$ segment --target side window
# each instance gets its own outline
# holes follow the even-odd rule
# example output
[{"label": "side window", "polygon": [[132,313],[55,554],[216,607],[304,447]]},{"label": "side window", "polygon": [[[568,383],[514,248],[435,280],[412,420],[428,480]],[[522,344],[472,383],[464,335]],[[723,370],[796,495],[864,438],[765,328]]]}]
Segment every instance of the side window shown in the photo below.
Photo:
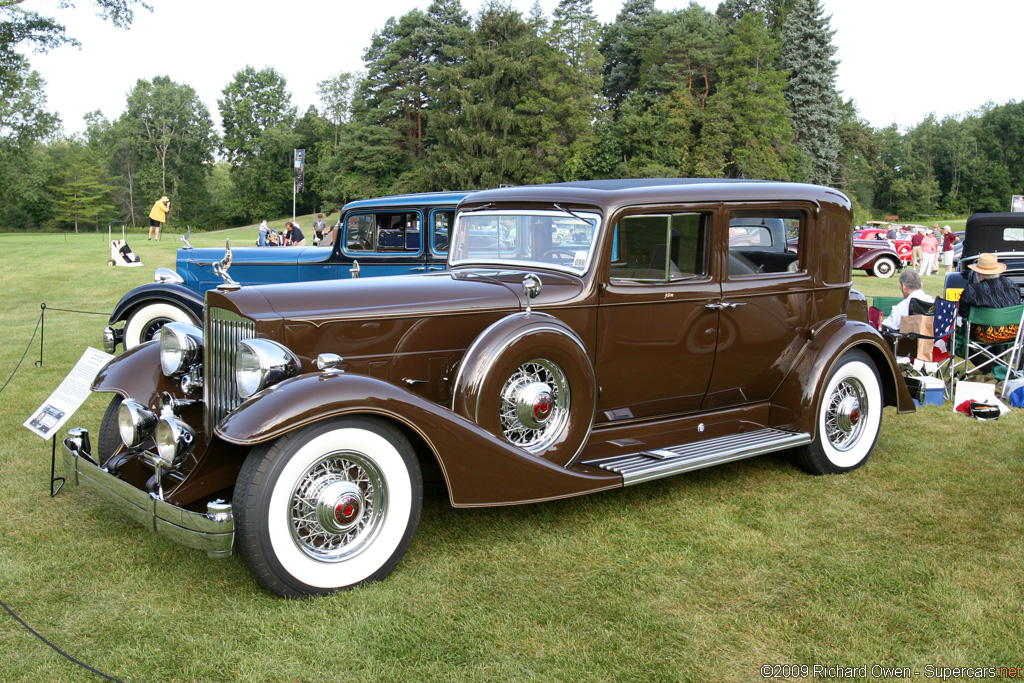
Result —
[{"label": "side window", "polygon": [[432,215],[433,226],[432,230],[433,240],[433,250],[438,253],[444,253],[448,251],[451,228],[454,221],[454,210],[446,210],[444,211],[435,211]]},{"label": "side window", "polygon": [[[735,211],[730,214],[729,227],[729,276],[738,276],[797,272],[803,268],[797,246],[804,236],[805,215],[802,211],[786,210],[766,210],[762,211]],[[793,247],[788,246],[790,238],[797,240]]]},{"label": "side window", "polygon": [[345,227],[345,249],[351,252],[400,253],[417,252],[421,249],[421,236],[419,214],[415,212],[384,212],[350,215]]},{"label": "side window", "polygon": [[374,214],[359,214],[349,216],[345,228],[345,239],[344,243],[347,250],[352,251],[373,252],[376,248],[376,226]]},{"label": "side window", "polygon": [[695,278],[707,273],[705,247],[709,218],[707,214],[693,213],[625,216],[615,227],[614,244],[610,276],[613,281],[624,282],[672,282]]}]

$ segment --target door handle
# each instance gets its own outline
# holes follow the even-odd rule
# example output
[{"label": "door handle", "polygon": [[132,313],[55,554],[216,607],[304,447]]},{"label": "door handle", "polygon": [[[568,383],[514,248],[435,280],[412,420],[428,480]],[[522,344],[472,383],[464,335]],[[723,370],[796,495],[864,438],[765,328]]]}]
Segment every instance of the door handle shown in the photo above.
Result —
[{"label": "door handle", "polygon": [[446,267],[438,266],[427,267],[427,272],[432,272],[443,271]]},{"label": "door handle", "polygon": [[410,272],[423,272],[425,271],[425,267],[412,267],[414,268],[410,268]]},{"label": "door handle", "polygon": [[746,302],[726,302],[721,305],[725,308],[735,309],[740,306],[746,305]]},{"label": "door handle", "polygon": [[705,308],[711,310],[720,310],[727,307],[727,304],[720,303],[716,302],[705,304]]}]

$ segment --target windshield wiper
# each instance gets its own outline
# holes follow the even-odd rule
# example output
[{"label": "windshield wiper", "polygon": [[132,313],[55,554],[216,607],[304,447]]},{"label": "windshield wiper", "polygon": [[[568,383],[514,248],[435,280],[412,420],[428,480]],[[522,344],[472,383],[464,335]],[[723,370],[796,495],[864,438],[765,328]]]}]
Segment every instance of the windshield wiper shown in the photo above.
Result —
[{"label": "windshield wiper", "polygon": [[568,209],[563,207],[556,203],[552,203],[554,207],[568,214],[577,219],[588,226],[591,222],[572,211]]},{"label": "windshield wiper", "polygon": [[467,209],[463,209],[462,212],[474,212],[484,210],[495,207],[494,203],[487,203],[476,208]]}]

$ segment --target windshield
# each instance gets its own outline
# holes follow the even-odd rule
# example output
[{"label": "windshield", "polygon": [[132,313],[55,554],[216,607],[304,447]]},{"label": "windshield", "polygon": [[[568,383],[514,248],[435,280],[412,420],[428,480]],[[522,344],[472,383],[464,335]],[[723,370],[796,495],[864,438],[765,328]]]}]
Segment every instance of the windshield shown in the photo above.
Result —
[{"label": "windshield", "polygon": [[480,211],[460,213],[457,218],[455,235],[449,260],[451,265],[481,264],[495,264],[555,268],[583,275],[591,263],[601,216],[590,212],[549,210],[521,210],[516,211]]}]

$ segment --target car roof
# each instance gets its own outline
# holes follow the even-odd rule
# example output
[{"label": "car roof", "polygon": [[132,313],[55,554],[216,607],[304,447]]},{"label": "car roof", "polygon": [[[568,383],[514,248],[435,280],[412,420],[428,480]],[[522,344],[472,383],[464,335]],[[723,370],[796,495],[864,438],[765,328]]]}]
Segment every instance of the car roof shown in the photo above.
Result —
[{"label": "car roof", "polygon": [[1024,229],[1024,213],[1018,212],[1010,213],[978,213],[969,217],[966,224],[963,251],[963,256],[972,256],[987,252],[1003,252],[1024,251],[1024,242],[1015,240],[1011,241],[1004,240],[1004,233],[1002,229],[1008,227]]},{"label": "car roof", "polygon": [[445,205],[455,205],[472,192],[468,191],[446,191],[442,192],[414,193],[357,200],[348,203],[343,207],[342,212],[359,209],[387,207],[403,207]]},{"label": "car roof", "polygon": [[841,191],[816,185],[774,181],[735,179],[673,178],[649,178],[641,179],[593,180],[509,187],[477,192],[468,197],[461,205],[476,206],[494,202],[553,202],[612,207],[644,202],[664,203],[701,202],[738,199],[772,201],[801,200],[820,203],[827,202],[839,204],[849,209],[850,201]]}]

